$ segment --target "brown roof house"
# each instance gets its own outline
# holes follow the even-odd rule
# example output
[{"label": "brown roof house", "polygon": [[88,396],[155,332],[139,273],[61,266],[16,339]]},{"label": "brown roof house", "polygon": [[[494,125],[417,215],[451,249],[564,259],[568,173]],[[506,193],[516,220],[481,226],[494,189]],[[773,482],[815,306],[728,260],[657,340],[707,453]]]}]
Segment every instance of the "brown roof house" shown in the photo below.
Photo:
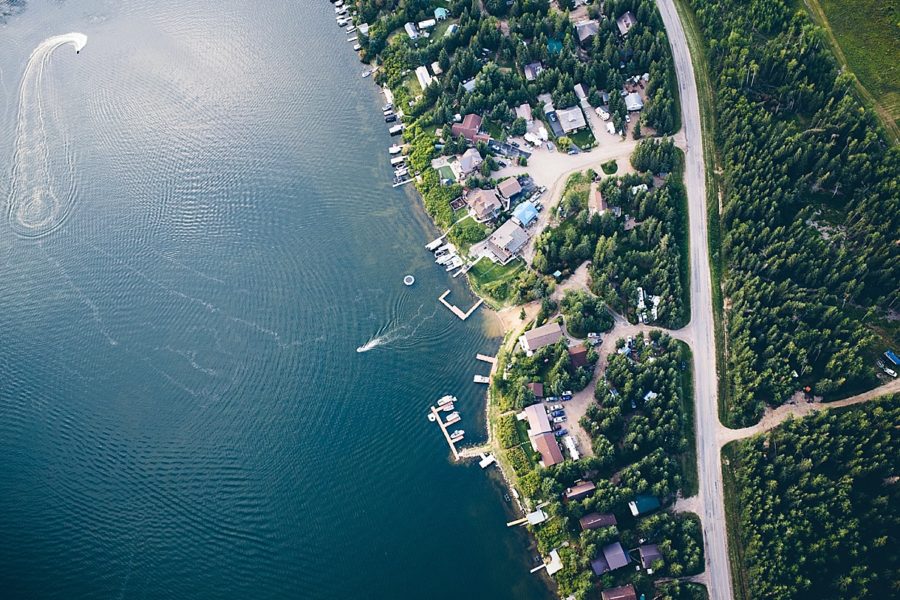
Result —
[{"label": "brown roof house", "polygon": [[499,263],[506,264],[511,261],[528,241],[528,234],[515,220],[508,220],[489,236],[487,244],[488,249]]},{"label": "brown roof house", "polygon": [[541,462],[543,467],[549,467],[563,461],[564,459],[553,432],[545,432],[531,438],[533,448],[541,455]]},{"label": "brown roof house", "polygon": [[588,530],[617,525],[616,517],[610,513],[600,514],[602,513],[590,513],[580,518],[579,520],[582,530]]},{"label": "brown roof house", "polygon": [[479,133],[482,122],[482,117],[473,113],[464,116],[462,123],[453,124],[451,128],[453,137],[455,138],[461,135],[471,143],[475,143],[479,141],[489,141],[491,136]]},{"label": "brown roof house", "polygon": [[527,387],[533,394],[535,398],[539,400],[543,399],[544,395],[544,388],[543,383],[539,382],[532,382],[527,385]]},{"label": "brown roof house", "polygon": [[560,325],[555,321],[528,331],[519,338],[521,348],[527,352],[533,352],[546,346],[554,344],[562,338],[563,334]]},{"label": "brown roof house", "polygon": [[502,206],[502,205],[494,190],[486,190],[477,188],[469,192],[466,198],[466,202],[470,209],[472,214],[476,221],[481,222],[486,222],[495,218]]},{"label": "brown roof house", "polygon": [[601,596],[602,600],[637,600],[636,592],[632,584],[622,586],[601,591]]},{"label": "brown roof house", "polygon": [[568,501],[576,501],[587,497],[593,494],[596,488],[595,484],[590,481],[582,481],[574,486],[566,489],[565,496]]},{"label": "brown roof house", "polygon": [[545,408],[540,404],[536,404],[526,407],[523,411],[528,422],[528,435],[532,437],[544,433],[551,432],[552,428]]},{"label": "brown roof house", "polygon": [[591,563],[591,567],[595,574],[599,576],[607,572],[619,569],[629,564],[630,560],[620,542],[616,542],[603,547],[600,553]]},{"label": "brown roof house", "polygon": [[583,342],[570,347],[569,346],[568,351],[572,367],[577,368],[583,367],[588,365],[588,349]]},{"label": "brown roof house", "polygon": [[506,179],[498,184],[497,189],[501,197],[507,200],[507,207],[511,199],[523,190],[516,177],[511,177]]}]

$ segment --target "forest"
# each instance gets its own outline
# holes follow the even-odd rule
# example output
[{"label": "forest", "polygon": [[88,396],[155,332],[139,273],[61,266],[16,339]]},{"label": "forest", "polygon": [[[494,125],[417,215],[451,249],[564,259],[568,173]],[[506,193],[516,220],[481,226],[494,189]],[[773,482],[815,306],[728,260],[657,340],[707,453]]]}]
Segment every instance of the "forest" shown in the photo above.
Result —
[{"label": "forest", "polygon": [[876,120],[857,100],[850,77],[840,74],[821,32],[794,3],[778,0],[690,0],[706,40],[714,87],[718,128],[715,139],[723,171],[721,184],[722,274],[725,302],[727,423],[738,426],[757,422],[766,403],[781,404],[803,385],[829,400],[877,385],[874,356],[897,343],[895,330],[877,326],[890,310],[897,311],[900,293],[900,247],[895,240],[900,227],[900,150],[888,145]]},{"label": "forest", "polygon": [[823,411],[804,419],[790,420],[767,433],[727,446],[724,454],[734,481],[736,500],[732,516],[738,524],[743,576],[737,580],[745,596],[756,598],[828,599],[897,598],[900,567],[900,486],[897,479],[900,466],[900,397],[893,396],[861,406]]},{"label": "forest", "polygon": [[672,328],[684,326],[690,313],[687,292],[686,194],[681,177],[683,157],[672,141],[643,140],[633,153],[632,163],[640,173],[602,179],[597,185],[608,210],[591,214],[588,208],[587,188],[576,184],[587,179],[585,174],[572,175],[558,210],[559,225],[544,230],[536,242],[533,266],[538,272],[547,274],[559,270],[566,276],[585,261],[590,259],[591,291],[620,313],[637,323],[636,306],[639,286],[647,294],[661,297],[656,323]]}]

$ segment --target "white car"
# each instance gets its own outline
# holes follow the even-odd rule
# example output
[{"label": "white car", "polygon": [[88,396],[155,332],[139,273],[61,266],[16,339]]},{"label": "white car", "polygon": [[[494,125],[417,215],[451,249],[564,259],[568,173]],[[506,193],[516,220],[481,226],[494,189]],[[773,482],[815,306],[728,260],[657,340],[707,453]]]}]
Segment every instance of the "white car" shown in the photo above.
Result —
[{"label": "white car", "polygon": [[897,372],[892,369],[888,368],[884,368],[884,372],[893,378],[897,378]]},{"label": "white car", "polygon": [[566,421],[568,419],[564,416],[560,416],[552,419],[552,423],[556,424],[557,423],[561,423]]},{"label": "white car", "polygon": [[563,405],[559,404],[555,404],[549,407],[550,412],[551,411],[558,410],[562,410],[564,409]]}]

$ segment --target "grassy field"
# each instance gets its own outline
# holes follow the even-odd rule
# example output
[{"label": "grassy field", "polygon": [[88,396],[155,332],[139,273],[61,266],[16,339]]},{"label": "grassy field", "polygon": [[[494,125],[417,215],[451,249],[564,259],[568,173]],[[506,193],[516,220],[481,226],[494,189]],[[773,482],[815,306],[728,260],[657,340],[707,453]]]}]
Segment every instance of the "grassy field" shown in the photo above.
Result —
[{"label": "grassy field", "polygon": [[900,142],[900,0],[804,0],[807,8],[813,19],[826,30],[828,39],[839,62],[850,70],[855,76],[858,90],[864,101],[872,107],[881,119],[894,143]]},{"label": "grassy field", "polygon": [[526,266],[522,260],[517,259],[505,265],[499,265],[490,260],[482,258],[468,273],[469,281],[475,292],[495,308],[501,307],[508,299],[508,286]]}]

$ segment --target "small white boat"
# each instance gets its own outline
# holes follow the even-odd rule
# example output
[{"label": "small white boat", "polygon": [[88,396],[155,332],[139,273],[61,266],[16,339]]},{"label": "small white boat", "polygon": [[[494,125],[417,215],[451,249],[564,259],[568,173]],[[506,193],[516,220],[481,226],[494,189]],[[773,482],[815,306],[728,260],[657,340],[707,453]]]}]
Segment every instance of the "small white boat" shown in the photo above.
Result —
[{"label": "small white boat", "polygon": [[357,44],[354,45],[352,49],[355,51],[360,51],[361,49],[361,45],[357,43]]},{"label": "small white boat", "polygon": [[394,155],[398,154],[402,151],[402,147],[398,145],[394,144],[396,145],[392,145],[389,149],[389,154]]},{"label": "small white boat", "polygon": [[406,167],[402,167],[395,169],[394,174],[395,172],[395,176],[400,177],[407,175],[408,175],[409,171]]},{"label": "small white boat", "polygon": [[450,434],[451,440],[455,441],[463,438],[465,433],[464,430],[456,430]]},{"label": "small white boat", "polygon": [[394,105],[392,103],[388,103],[383,106],[383,110],[385,113],[385,114],[390,111],[394,108]]},{"label": "small white boat", "polygon": [[451,425],[461,420],[461,418],[458,412],[453,412],[446,416],[445,425]]},{"label": "small white boat", "polygon": [[462,260],[457,254],[446,267],[446,271],[448,272],[460,267],[464,264]]},{"label": "small white boat", "polygon": [[451,403],[450,404],[446,404],[440,407],[439,406],[439,410],[446,412],[452,412],[454,409],[454,405],[455,404]]},{"label": "small white boat", "polygon": [[451,395],[445,395],[438,400],[437,403],[438,406],[442,406],[456,401],[456,397],[455,397]]},{"label": "small white boat", "polygon": [[364,78],[370,77],[369,76],[375,71],[371,70],[366,70],[360,75]]},{"label": "small white boat", "polygon": [[347,42],[355,42],[359,39],[358,38],[357,36],[347,37]]},{"label": "small white boat", "polygon": [[397,156],[390,159],[392,167],[393,166],[394,166],[404,163],[406,159],[406,157],[401,155],[402,156]]},{"label": "small white boat", "polygon": [[346,27],[346,33],[353,33],[355,30],[356,32],[357,27],[353,25],[350,25]]},{"label": "small white boat", "polygon": [[395,136],[401,134],[404,128],[403,125],[397,125],[395,126],[394,126],[389,129],[389,133],[391,136]]},{"label": "small white boat", "polygon": [[453,253],[449,253],[438,258],[435,262],[439,265],[446,265],[450,263],[453,259],[457,257],[457,255]]}]

